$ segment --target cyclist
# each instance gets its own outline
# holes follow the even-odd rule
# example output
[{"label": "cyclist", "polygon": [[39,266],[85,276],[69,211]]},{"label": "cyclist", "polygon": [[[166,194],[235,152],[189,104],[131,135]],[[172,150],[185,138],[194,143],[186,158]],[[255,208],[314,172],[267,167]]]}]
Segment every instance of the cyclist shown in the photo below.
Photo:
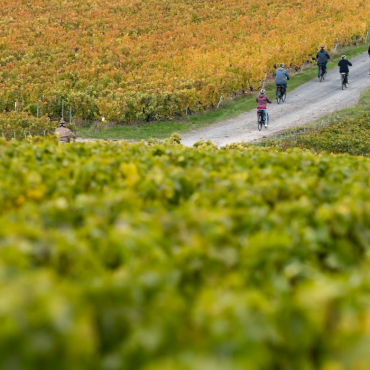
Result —
[{"label": "cyclist", "polygon": [[324,75],[326,72],[327,63],[330,58],[330,57],[326,50],[324,45],[321,45],[320,51],[318,53],[317,51],[316,57],[318,68],[318,77],[320,77],[320,66],[322,66]]},{"label": "cyclist", "polygon": [[346,82],[349,83],[348,79],[349,71],[349,66],[352,66],[352,63],[347,60],[345,55],[342,55],[341,59],[338,64],[339,68],[339,73],[346,73]]},{"label": "cyclist", "polygon": [[290,78],[290,77],[286,69],[284,69],[284,64],[282,63],[280,63],[280,67],[274,72],[275,81],[276,85],[281,85],[284,87],[284,91],[282,93],[283,96],[286,91],[287,89],[287,85],[286,80],[289,80]]},{"label": "cyclist", "polygon": [[265,94],[265,90],[263,88],[260,92],[260,93],[256,99],[257,105],[257,110],[259,110],[263,111],[263,116],[262,118],[264,122],[265,126],[266,129],[267,127],[267,108],[266,104],[269,103],[269,104],[272,103]]},{"label": "cyclist", "polygon": [[59,126],[55,131],[55,133],[59,135],[61,143],[62,142],[69,142],[70,138],[74,138],[76,137],[75,134],[66,127],[67,124],[66,123],[62,118],[59,124],[59,125]]}]

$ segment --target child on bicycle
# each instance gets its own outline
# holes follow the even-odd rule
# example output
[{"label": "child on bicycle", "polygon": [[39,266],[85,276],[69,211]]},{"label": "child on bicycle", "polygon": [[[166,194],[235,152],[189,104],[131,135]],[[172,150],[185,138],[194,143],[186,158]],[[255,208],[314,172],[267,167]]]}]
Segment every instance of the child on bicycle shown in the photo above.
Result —
[{"label": "child on bicycle", "polygon": [[266,129],[267,127],[267,103],[272,103],[269,99],[265,94],[265,90],[263,89],[262,89],[256,99],[257,105],[257,110],[259,110],[263,111],[263,119],[265,127]]}]

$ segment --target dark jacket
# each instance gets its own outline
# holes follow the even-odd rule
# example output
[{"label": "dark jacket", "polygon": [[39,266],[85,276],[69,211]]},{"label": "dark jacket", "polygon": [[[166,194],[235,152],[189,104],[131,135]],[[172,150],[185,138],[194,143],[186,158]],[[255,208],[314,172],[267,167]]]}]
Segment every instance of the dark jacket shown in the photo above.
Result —
[{"label": "dark jacket", "polygon": [[349,70],[348,66],[352,66],[352,63],[345,59],[343,59],[339,61],[338,65],[340,68],[340,73],[348,73],[349,71]]},{"label": "dark jacket", "polygon": [[289,74],[288,73],[284,68],[280,67],[274,72],[275,82],[277,84],[285,84],[287,79],[288,81],[290,78]]},{"label": "dark jacket", "polygon": [[266,109],[266,103],[272,103],[265,94],[259,94],[257,98],[256,99],[257,105],[257,109]]},{"label": "dark jacket", "polygon": [[370,55],[370,45],[368,51],[369,57]]},{"label": "dark jacket", "polygon": [[330,58],[329,54],[323,49],[321,49],[316,55],[317,62],[318,66],[320,64],[326,64]]}]

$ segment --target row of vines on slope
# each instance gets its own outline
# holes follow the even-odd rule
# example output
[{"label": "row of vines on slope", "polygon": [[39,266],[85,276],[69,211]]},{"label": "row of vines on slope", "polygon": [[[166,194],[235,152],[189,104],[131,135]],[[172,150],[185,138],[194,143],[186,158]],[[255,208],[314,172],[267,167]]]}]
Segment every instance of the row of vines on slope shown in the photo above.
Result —
[{"label": "row of vines on slope", "polygon": [[50,1],[36,0],[3,0],[0,12],[0,111],[13,109],[15,100],[21,109],[35,114],[38,103],[42,115],[60,116],[62,98],[68,108],[72,107],[75,118],[92,119],[104,115],[109,120],[128,123],[138,120],[154,120],[184,113],[186,108],[198,109],[215,105],[222,94],[257,88],[265,76],[266,68],[271,72],[275,63],[284,62],[288,65],[299,66],[310,57],[322,42],[332,47],[335,42],[347,43],[356,36],[365,34],[370,12],[370,7],[362,0],[325,1],[321,0],[291,0],[283,2],[260,0],[208,0],[175,1],[171,0],[113,0],[108,2],[99,0]]}]

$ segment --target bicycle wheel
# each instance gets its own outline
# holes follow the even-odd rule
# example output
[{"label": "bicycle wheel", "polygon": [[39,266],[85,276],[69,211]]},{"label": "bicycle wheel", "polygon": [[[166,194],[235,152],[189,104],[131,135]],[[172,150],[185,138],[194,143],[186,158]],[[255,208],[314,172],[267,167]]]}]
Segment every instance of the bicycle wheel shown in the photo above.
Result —
[{"label": "bicycle wheel", "polygon": [[267,111],[266,113],[266,124],[265,128],[267,129],[267,127],[269,123],[269,116]]},{"label": "bicycle wheel", "polygon": [[257,121],[257,126],[259,131],[263,130],[262,129],[262,120],[261,116],[258,116]]},{"label": "bicycle wheel", "polygon": [[287,94],[286,95],[286,91],[282,97],[282,101],[285,102]]},{"label": "bicycle wheel", "polygon": [[278,104],[280,104],[281,100],[281,96],[279,92],[276,96],[277,105]]}]

